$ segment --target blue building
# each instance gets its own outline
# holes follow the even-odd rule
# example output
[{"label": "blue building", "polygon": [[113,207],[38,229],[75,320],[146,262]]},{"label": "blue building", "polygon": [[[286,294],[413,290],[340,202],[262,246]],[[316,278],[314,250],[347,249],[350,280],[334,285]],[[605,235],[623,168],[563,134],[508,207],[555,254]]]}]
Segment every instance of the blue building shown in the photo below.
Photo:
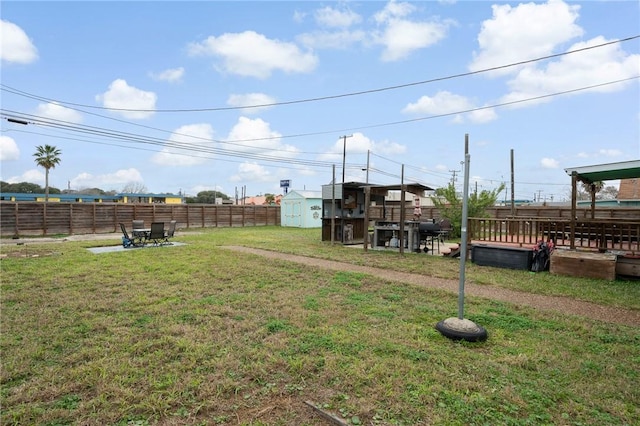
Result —
[{"label": "blue building", "polygon": [[321,191],[302,191],[292,190],[285,195],[281,201],[281,227],[318,228],[322,227],[322,195]]}]

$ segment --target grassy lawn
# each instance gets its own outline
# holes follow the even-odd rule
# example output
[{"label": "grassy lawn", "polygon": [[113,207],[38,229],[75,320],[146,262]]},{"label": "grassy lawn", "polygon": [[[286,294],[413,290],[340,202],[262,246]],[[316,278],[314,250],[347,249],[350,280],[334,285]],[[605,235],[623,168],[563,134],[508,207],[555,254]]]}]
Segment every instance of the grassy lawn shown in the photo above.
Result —
[{"label": "grassy lawn", "polygon": [[[464,316],[487,328],[490,338],[484,343],[459,343],[444,338],[433,328],[437,322],[457,314],[457,295],[382,280],[365,274],[329,271],[222,249],[223,245],[241,245],[453,279],[458,277],[459,261],[425,255],[361,250],[320,242],[320,231],[269,227],[202,230],[178,233],[176,240],[188,245],[101,254],[90,253],[86,247],[116,244],[116,240],[3,246],[1,265],[1,425],[313,425],[324,424],[305,400],[356,425],[405,425],[428,424],[463,425],[627,425],[640,424],[640,329],[512,306],[506,303],[467,297]],[[475,266],[468,263],[467,281],[549,295],[564,295],[611,306],[640,309],[640,282],[608,282]],[[39,256],[14,256],[28,252]]]}]

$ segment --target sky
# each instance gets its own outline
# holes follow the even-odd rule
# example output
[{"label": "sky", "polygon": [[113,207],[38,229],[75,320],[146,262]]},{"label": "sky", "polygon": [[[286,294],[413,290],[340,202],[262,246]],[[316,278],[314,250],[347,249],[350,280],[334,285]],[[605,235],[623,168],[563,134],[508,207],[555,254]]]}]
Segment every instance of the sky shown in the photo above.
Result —
[{"label": "sky", "polygon": [[194,195],[210,189],[230,195],[284,194],[283,181],[289,181],[288,190],[319,190],[334,180],[378,184],[420,183],[436,189],[453,183],[462,190],[464,181],[465,140],[468,140],[470,190],[493,190],[504,182],[507,188],[499,197],[510,198],[512,175],[515,199],[558,201],[570,199],[570,179],[564,168],[640,159],[640,1],[513,2],[448,0],[444,1],[321,1],[63,2],[1,1],[1,64],[0,179],[11,183],[27,181],[44,186],[46,172],[33,161],[37,145],[53,145],[61,151],[60,162],[50,173],[50,185],[62,189],[98,188],[120,192],[127,187],[144,187],[148,192]]}]

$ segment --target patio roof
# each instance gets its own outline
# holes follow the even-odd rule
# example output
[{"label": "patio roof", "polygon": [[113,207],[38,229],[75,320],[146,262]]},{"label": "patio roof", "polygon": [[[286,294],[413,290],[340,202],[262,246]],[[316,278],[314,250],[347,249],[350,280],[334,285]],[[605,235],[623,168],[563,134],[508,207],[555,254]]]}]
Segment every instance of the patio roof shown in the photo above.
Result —
[{"label": "patio roof", "polygon": [[[371,194],[382,195],[387,195],[388,191],[397,190],[402,190],[403,185],[399,184],[394,185],[369,185],[371,189]],[[415,194],[420,194],[426,191],[430,191],[434,189],[431,187],[417,183],[409,183],[404,185],[404,189],[408,192]]]},{"label": "patio roof", "polygon": [[571,176],[575,172],[578,180],[579,180],[588,184],[601,181],[635,178],[640,177],[640,160],[629,161],[579,167],[565,169],[566,173]]}]

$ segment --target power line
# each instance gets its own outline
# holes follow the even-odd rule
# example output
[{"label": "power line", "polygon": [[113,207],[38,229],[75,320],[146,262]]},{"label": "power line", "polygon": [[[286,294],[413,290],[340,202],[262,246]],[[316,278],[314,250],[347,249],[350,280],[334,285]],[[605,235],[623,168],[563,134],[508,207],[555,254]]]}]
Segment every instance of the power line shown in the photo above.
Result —
[{"label": "power line", "polygon": [[49,102],[55,102],[64,105],[70,105],[78,107],[112,111],[135,112],[175,113],[180,112],[205,112],[260,108],[315,102],[357,96],[394,90],[442,81],[495,71],[507,68],[514,67],[568,55],[580,52],[629,41],[640,38],[640,34],[621,39],[560,53],[488,68],[480,70],[446,76],[415,82],[341,94],[287,101],[253,105],[226,107],[199,108],[181,109],[148,109],[114,108],[104,107],[75,103],[47,98],[25,92],[11,87],[4,84],[0,84],[2,90],[37,100]]}]

